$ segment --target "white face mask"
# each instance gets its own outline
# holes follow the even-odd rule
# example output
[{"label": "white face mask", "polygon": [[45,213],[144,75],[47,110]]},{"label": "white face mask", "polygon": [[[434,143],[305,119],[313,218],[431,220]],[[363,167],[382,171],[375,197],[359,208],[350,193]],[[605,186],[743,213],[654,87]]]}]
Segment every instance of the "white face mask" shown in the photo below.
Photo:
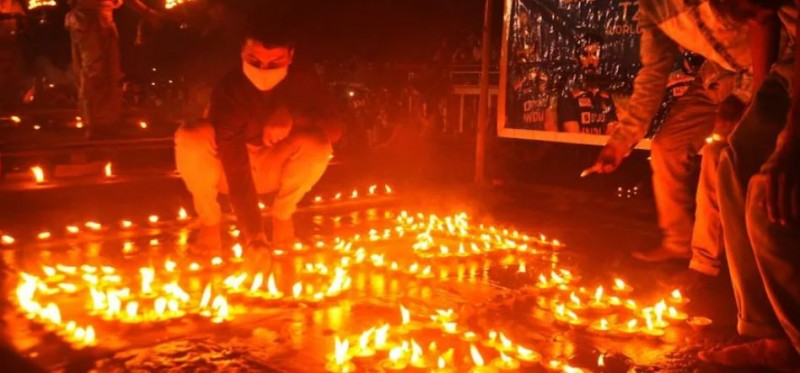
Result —
[{"label": "white face mask", "polygon": [[250,82],[260,91],[269,91],[279,84],[288,74],[288,66],[280,68],[268,69],[260,69],[246,62],[243,62],[243,72]]}]

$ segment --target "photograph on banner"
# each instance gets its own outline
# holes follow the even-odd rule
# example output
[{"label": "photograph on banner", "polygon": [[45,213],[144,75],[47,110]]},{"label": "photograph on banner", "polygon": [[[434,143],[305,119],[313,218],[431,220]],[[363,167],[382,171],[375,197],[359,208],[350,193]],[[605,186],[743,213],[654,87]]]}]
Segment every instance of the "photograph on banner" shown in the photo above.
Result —
[{"label": "photograph on banner", "polygon": [[[498,126],[498,136],[503,137],[597,145],[603,145],[625,111],[632,89],[635,76],[640,67],[639,54],[638,5],[636,1],[619,0],[506,0],[504,17]],[[675,63],[660,110],[650,127],[648,138],[652,138],[676,97],[681,96],[694,79],[696,71],[703,62],[703,58],[685,51]],[[639,146],[646,148],[650,145],[645,139]]]}]

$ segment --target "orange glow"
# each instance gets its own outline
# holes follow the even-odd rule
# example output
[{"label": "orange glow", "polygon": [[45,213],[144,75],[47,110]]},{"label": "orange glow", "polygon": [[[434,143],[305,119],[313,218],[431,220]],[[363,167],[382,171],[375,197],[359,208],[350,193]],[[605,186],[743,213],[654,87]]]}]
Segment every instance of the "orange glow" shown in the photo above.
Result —
[{"label": "orange glow", "polygon": [[410,322],[410,313],[401,303],[400,307],[401,317],[401,324],[404,325],[408,325]]},{"label": "orange glow", "polygon": [[37,236],[38,239],[41,240],[46,240],[50,238],[51,238],[51,233],[46,231],[42,232],[40,232]]},{"label": "orange glow", "polygon": [[596,291],[594,297],[594,301],[597,303],[601,303],[604,291],[603,286],[599,286]]},{"label": "orange glow", "polygon": [[147,129],[148,127],[148,123],[145,121],[139,121],[138,124],[139,128],[142,129]]},{"label": "orange glow", "polygon": [[605,365],[604,354],[601,353],[598,358],[597,362],[597,366],[600,367],[605,367]]},{"label": "orange glow", "polygon": [[259,290],[263,283],[263,273],[258,273],[254,278],[254,279],[250,288],[250,292],[253,293],[257,292]]},{"label": "orange glow", "polygon": [[302,283],[301,282],[297,282],[293,285],[292,289],[292,293],[294,298],[297,299],[302,295],[303,287]]},{"label": "orange glow", "polygon": [[154,224],[158,223],[159,219],[160,218],[156,215],[151,215],[148,217],[148,221],[152,224]]},{"label": "orange glow", "polygon": [[383,349],[387,346],[388,332],[390,327],[388,323],[383,325],[375,330],[374,347],[379,350]]},{"label": "orange glow", "polygon": [[43,170],[42,167],[38,166],[33,166],[35,167],[31,167],[31,171],[34,177],[35,182],[38,184],[44,183],[45,179],[45,175]]},{"label": "orange glow", "polygon": [[283,295],[277,288],[274,276],[273,274],[270,274],[267,282],[268,298],[273,299],[277,299],[282,297]]},{"label": "orange glow", "polygon": [[335,343],[334,360],[337,365],[342,365],[346,363],[350,358],[349,353],[349,342],[346,338],[342,341],[337,335],[335,338]]},{"label": "orange glow", "polygon": [[122,220],[120,224],[123,229],[127,229],[132,227],[132,222],[128,220]]},{"label": "orange glow", "polygon": [[501,348],[505,350],[510,350],[514,347],[513,346],[512,342],[501,332],[500,334],[499,332],[499,337],[501,344]]}]

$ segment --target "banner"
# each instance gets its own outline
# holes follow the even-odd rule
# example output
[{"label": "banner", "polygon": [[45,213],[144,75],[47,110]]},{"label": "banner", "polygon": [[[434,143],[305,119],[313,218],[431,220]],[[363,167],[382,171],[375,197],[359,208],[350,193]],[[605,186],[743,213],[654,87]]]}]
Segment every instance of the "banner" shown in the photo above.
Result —
[{"label": "banner", "polygon": [[[612,131],[630,96],[635,75],[640,67],[639,54],[638,2],[630,0],[505,0],[501,66],[500,94],[498,112],[498,135],[504,137],[598,145],[606,144],[608,134]],[[693,79],[693,68],[682,61],[676,61],[676,68],[670,79],[667,97],[651,128],[651,135],[663,119],[672,101],[681,94]],[[649,148],[649,141],[645,140],[638,147]]]}]

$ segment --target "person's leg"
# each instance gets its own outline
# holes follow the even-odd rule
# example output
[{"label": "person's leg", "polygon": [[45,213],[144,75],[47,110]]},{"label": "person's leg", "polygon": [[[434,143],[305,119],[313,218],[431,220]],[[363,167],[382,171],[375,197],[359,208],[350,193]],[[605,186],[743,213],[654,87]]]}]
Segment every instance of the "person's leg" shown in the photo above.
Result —
[{"label": "person's leg", "polygon": [[664,123],[653,141],[651,151],[651,165],[653,172],[653,184],[659,223],[663,236],[661,247],[652,251],[633,253],[636,258],[647,261],[658,261],[676,258],[689,258],[691,254],[691,244],[695,219],[696,189],[699,169],[696,157],[712,130],[716,112],[716,104],[701,84],[695,84],[682,96],[674,104]]},{"label": "person's leg", "polygon": [[224,182],[222,166],[217,154],[214,129],[210,123],[203,122],[198,124],[180,126],[175,135],[175,157],[177,169],[187,188],[192,195],[195,209],[199,217],[199,221],[202,227],[199,239],[202,245],[216,251],[220,245],[220,236],[219,229],[222,218],[221,207],[217,200],[219,188]]},{"label": "person's leg", "polygon": [[120,84],[118,37],[116,27],[111,19],[106,19],[105,15],[89,13],[84,15],[85,21],[81,28],[74,31],[73,36],[77,38],[80,64],[80,92],[85,112],[84,122],[94,131],[106,131],[119,120],[121,91]]},{"label": "person's leg", "polygon": [[769,222],[764,204],[767,182],[765,175],[756,175],[751,179],[748,190],[746,219],[748,232],[757,264],[769,301],[780,324],[796,350],[800,353],[800,231],[797,226],[785,227]]},{"label": "person's leg", "polygon": [[689,268],[707,275],[715,276],[719,273],[722,263],[724,250],[723,235],[719,208],[717,184],[718,180],[718,168],[722,151],[725,147],[725,143],[713,142],[705,145],[702,150],[700,176],[696,198],[696,209],[692,240],[692,257]]},{"label": "person's leg", "polygon": [[776,137],[785,124],[790,101],[786,82],[775,75],[770,75],[761,86],[749,108],[729,139],[729,148],[724,151],[720,161],[719,196],[726,252],[736,299],[739,320],[737,328],[741,335],[759,339],[755,342],[727,347],[717,351],[705,351],[700,354],[701,360],[720,364],[737,366],[754,365],[782,368],[794,365],[792,347],[786,338],[787,333],[797,342],[797,325],[796,307],[800,294],[796,286],[798,278],[797,232],[779,232],[778,227],[771,227],[767,221],[761,206],[764,190],[763,178],[755,175],[774,149]]},{"label": "person's leg", "polygon": [[254,167],[254,179],[258,193],[277,192],[271,211],[273,219],[273,242],[284,243],[294,239],[294,232],[291,220],[299,202],[308,191],[314,186],[324,173],[328,165],[332,151],[331,143],[321,131],[311,130],[295,130],[287,138],[271,148],[264,149]]}]

